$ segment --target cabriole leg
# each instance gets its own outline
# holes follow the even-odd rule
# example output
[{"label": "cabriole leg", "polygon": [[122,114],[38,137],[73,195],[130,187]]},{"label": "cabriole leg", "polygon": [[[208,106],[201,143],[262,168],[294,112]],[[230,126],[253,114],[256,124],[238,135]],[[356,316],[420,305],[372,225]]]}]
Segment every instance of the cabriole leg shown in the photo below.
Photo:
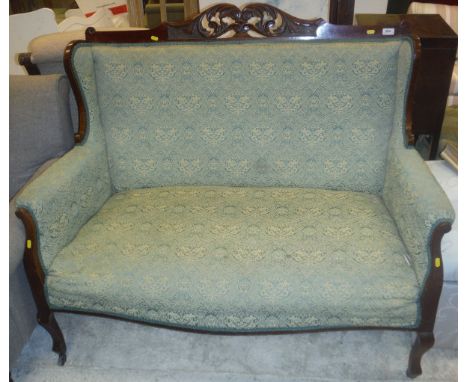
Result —
[{"label": "cabriole leg", "polygon": [[52,350],[58,354],[58,363],[61,367],[65,364],[66,360],[66,346],[64,338],[61,330],[56,320],[53,312],[50,311],[44,314],[38,314],[38,322],[41,326],[45,328],[52,338],[53,343]]},{"label": "cabriole leg", "polygon": [[38,310],[37,316],[37,320],[40,325],[45,328],[52,338],[53,343],[52,350],[59,355],[58,364],[63,366],[66,361],[66,346],[62,332],[55,318],[54,314],[50,309],[45,294],[45,275],[39,258],[37,241],[37,232],[35,223],[33,218],[29,211],[23,208],[19,208],[15,214],[22,220],[25,227],[26,235],[25,251],[23,258],[24,267],[35,303]]},{"label": "cabriole leg", "polygon": [[434,336],[432,332],[417,332],[417,335],[412,347],[409,357],[408,368],[406,373],[409,378],[414,378],[422,374],[421,363],[421,359],[424,354],[433,346],[434,342]]}]

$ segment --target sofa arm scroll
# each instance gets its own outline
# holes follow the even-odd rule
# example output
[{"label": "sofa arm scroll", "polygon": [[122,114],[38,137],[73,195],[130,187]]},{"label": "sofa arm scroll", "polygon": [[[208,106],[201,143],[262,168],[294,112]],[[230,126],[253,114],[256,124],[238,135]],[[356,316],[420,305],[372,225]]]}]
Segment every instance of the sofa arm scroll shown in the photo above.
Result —
[{"label": "sofa arm scroll", "polygon": [[37,240],[37,244],[27,241],[26,249],[33,245],[37,245],[39,258],[42,268],[46,273],[57,253],[70,242],[79,230],[101,207],[111,194],[111,185],[105,153],[105,149],[94,145],[77,146],[55,163],[46,171],[22,190],[17,199],[16,205],[18,209],[17,214],[25,222],[26,211],[31,217],[36,229],[35,237],[27,237],[26,240]]},{"label": "sofa arm scroll", "polygon": [[[430,171],[427,165],[422,159],[414,148],[395,147],[390,149],[383,192],[384,201],[396,223],[400,234],[410,255],[419,283],[422,287],[428,278],[432,260],[436,261],[433,265],[437,268],[441,267],[440,248],[434,248],[436,244],[440,247],[440,240],[445,232],[449,231],[455,217],[455,213],[445,193]],[[435,236],[440,236],[438,244],[433,241]],[[438,260],[431,257],[438,252]]]}]

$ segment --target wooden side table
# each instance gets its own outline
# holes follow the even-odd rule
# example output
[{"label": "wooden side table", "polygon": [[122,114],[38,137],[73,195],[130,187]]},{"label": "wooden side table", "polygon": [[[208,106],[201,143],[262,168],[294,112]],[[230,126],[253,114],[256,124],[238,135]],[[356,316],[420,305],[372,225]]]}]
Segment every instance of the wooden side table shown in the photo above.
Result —
[{"label": "wooden side table", "polygon": [[421,56],[415,77],[415,85],[413,117],[413,132],[416,139],[421,135],[429,135],[431,139],[430,159],[434,159],[436,155],[449,91],[453,68],[457,52],[458,39],[457,35],[439,15],[398,14],[356,14],[356,21],[359,26],[397,26],[403,21],[407,22],[413,34],[419,36],[421,43]]}]

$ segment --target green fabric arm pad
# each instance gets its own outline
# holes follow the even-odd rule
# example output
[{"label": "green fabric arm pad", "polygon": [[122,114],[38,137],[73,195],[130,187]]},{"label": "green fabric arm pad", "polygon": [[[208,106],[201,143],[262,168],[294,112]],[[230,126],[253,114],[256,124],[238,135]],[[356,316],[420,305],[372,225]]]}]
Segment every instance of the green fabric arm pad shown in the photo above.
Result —
[{"label": "green fabric arm pad", "polygon": [[41,175],[24,188],[18,197],[16,204],[17,208],[26,208],[32,215],[37,226],[39,253],[43,268],[46,274],[56,254],[73,239],[79,230],[101,207],[111,194],[111,184],[104,145],[89,144],[77,146],[60,159]]},{"label": "green fabric arm pad", "polygon": [[405,244],[412,261],[419,283],[423,284],[428,273],[428,264],[430,257],[430,242],[432,233],[436,226],[443,222],[453,223],[455,213],[445,193],[432,174],[427,166],[414,148],[405,148],[401,145],[395,145],[390,147],[383,193],[383,198],[385,203],[396,223],[400,234]]}]

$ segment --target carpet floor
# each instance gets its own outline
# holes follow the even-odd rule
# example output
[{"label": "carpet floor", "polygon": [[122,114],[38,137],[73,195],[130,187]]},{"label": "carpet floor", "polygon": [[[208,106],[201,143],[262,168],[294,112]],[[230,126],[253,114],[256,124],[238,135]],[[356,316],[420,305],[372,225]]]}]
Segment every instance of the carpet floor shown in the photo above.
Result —
[{"label": "carpet floor", "polygon": [[[23,350],[12,375],[15,382],[111,382],[129,381],[136,382],[186,382],[190,381],[227,382],[256,381],[260,382],[357,381],[408,381],[405,372],[412,337],[412,333],[393,331],[356,331],[260,336],[223,336],[189,333],[159,328],[117,320],[73,314],[55,314],[62,328],[68,347],[68,359],[64,367],[57,366],[57,355],[51,351],[51,340],[46,331],[38,326]],[[457,381],[457,351],[434,348],[423,357],[423,374],[417,381]]]}]

